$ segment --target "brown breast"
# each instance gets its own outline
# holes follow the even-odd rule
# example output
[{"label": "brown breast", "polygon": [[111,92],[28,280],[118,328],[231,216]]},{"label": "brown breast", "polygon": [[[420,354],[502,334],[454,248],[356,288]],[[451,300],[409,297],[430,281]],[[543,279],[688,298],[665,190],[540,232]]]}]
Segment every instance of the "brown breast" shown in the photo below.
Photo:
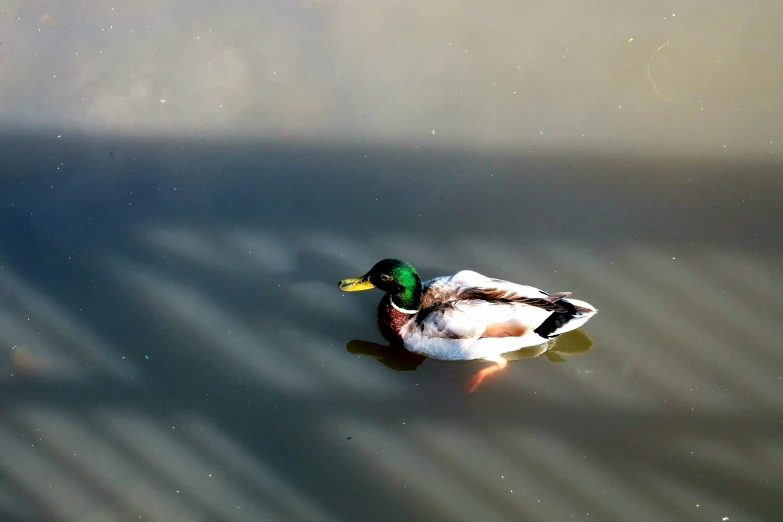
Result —
[{"label": "brown breast", "polygon": [[378,317],[379,327],[384,338],[391,342],[397,342],[401,341],[400,331],[403,326],[412,318],[412,314],[407,314],[400,312],[392,306],[390,296],[387,294],[380,302],[378,308]]}]

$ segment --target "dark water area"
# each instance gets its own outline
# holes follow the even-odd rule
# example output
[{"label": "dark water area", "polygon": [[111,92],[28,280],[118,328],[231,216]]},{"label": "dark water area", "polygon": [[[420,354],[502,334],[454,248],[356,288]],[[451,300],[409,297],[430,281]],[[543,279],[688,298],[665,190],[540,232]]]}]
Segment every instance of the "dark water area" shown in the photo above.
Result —
[{"label": "dark water area", "polygon": [[[205,520],[435,520],[780,521],[783,493],[783,380],[781,163],[748,155],[599,154],[588,151],[492,153],[452,147],[309,142],[305,140],[109,138],[92,133],[6,132],[0,139],[0,517],[3,521]],[[384,256],[406,259],[426,278],[468,269],[553,291],[570,291],[601,310],[595,318],[546,354],[523,353],[469,395],[464,384],[485,363],[427,361],[385,346],[374,321],[380,293],[344,294],[335,286],[339,279],[359,276]]]}]

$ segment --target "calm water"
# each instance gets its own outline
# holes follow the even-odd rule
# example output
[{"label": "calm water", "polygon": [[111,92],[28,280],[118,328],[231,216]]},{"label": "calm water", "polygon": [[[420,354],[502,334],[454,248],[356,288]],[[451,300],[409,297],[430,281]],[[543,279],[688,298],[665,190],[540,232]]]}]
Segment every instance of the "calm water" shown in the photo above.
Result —
[{"label": "calm water", "polygon": [[[2,17],[0,172],[0,520],[12,522],[442,520],[447,521],[778,521],[783,511],[783,278],[783,166],[774,153],[782,116],[775,88],[778,35],[770,25],[772,3],[729,7],[702,17],[662,5],[641,13],[624,6],[629,22],[566,3],[521,8],[469,4],[443,20],[444,5],[407,13],[386,1],[360,11],[337,2],[271,4],[184,12],[173,3],[136,2],[127,7],[82,6],[72,13],[12,1]],[[571,291],[601,313],[546,354],[525,352],[469,395],[464,384],[485,363],[428,361],[385,347],[373,318],[380,293],[342,294],[335,282],[359,275],[384,256],[407,259],[427,278],[469,269],[554,291]],[[485,55],[471,62],[447,53],[460,37]],[[506,83],[502,97],[491,93],[491,82]],[[502,52],[512,40],[525,53]],[[566,46],[581,58],[563,62]]]}]

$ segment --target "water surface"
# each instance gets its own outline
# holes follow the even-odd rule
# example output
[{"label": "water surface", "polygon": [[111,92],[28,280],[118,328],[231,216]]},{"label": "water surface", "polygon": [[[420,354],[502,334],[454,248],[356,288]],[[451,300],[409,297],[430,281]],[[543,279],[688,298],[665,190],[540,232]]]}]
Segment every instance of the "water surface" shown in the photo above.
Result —
[{"label": "water surface", "polygon": [[[780,52],[769,3],[744,4],[742,18],[731,7],[688,13],[660,4],[608,14],[564,3],[514,8],[467,3],[457,11],[382,3],[361,9],[334,2],[238,5],[224,14],[203,5],[186,12],[177,3],[138,2],[106,9],[88,3],[69,14],[53,6],[14,3],[3,15],[0,173],[0,518],[7,521],[202,520],[432,520],[777,521],[783,488],[783,355],[781,351],[781,165],[774,153],[781,131],[773,62]],[[467,269],[555,291],[570,291],[601,310],[593,320],[545,354],[523,353],[469,395],[464,384],[484,363],[428,361],[385,347],[373,317],[381,293],[342,294],[335,282],[362,274],[382,257],[410,260],[425,279]]]}]

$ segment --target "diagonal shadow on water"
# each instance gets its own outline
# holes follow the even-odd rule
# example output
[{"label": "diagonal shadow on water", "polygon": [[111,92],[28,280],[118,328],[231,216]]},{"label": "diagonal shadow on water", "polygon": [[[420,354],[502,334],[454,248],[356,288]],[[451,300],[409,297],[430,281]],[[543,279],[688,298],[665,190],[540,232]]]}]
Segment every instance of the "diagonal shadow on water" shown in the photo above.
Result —
[{"label": "diagonal shadow on water", "polygon": [[[780,316],[780,248],[779,165],[746,160],[712,162],[698,158],[621,158],[598,154],[484,155],[463,151],[418,151],[382,147],[121,140],[92,137],[69,142],[6,134],[0,145],[5,164],[0,201],[1,347],[8,355],[15,345],[41,364],[37,372],[26,374],[18,359],[2,359],[2,481],[12,493],[0,500],[6,520],[73,520],[168,519],[175,514],[220,520],[399,520],[552,519],[587,519],[587,511],[606,520],[652,520],[723,516],[773,519],[779,511],[781,403]],[[380,345],[373,315],[379,295],[342,297],[333,284],[390,255],[410,259],[429,277],[467,268],[556,290],[572,290],[602,311],[587,327],[594,349],[561,355],[566,363],[550,364],[557,351],[514,363],[471,397],[462,386],[477,365],[423,361]],[[703,307],[704,289],[716,289]],[[54,172],[66,154],[69,167]],[[752,196],[752,210],[737,202]]]}]

